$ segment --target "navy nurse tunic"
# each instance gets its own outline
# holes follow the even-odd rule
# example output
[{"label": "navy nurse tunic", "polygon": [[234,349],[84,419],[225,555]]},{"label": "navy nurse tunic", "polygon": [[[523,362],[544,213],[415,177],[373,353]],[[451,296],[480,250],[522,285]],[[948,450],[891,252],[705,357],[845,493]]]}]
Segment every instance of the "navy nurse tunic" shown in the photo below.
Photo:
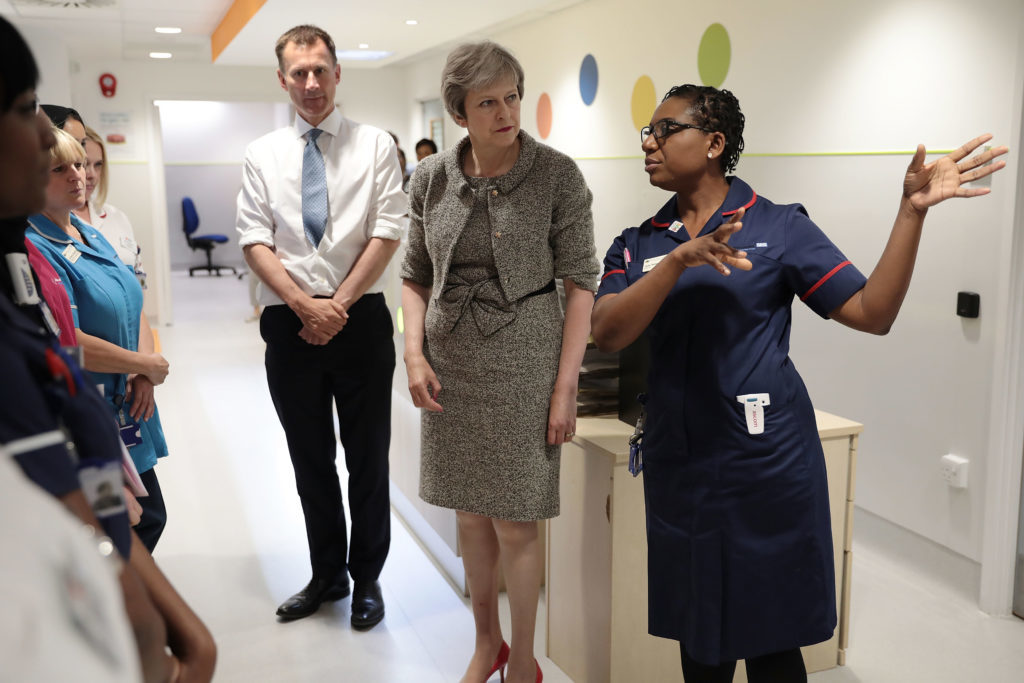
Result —
[{"label": "navy nurse tunic", "polygon": [[[710,266],[685,269],[648,328],[651,346],[643,468],[649,555],[649,630],[652,635],[680,640],[691,657],[706,664],[749,658],[830,639],[836,624],[835,583],[825,462],[808,393],[788,355],[792,301],[795,295],[823,317],[864,286],[866,280],[797,205],[777,205],[759,196],[743,181],[732,176],[726,200],[699,233],[709,234],[744,206],[743,228],[730,238],[730,245],[748,252],[752,271],[733,270],[727,278]],[[620,292],[656,265],[656,260],[690,238],[678,218],[675,195],[654,217],[622,233],[607,252],[599,296]],[[740,396],[768,393],[769,404],[763,408],[763,433],[751,434]]]},{"label": "navy nurse tunic", "polygon": [[[87,240],[87,244],[71,238],[58,226],[41,214],[30,217],[26,235],[46,257],[62,280],[68,293],[75,325],[84,332],[103,339],[130,351],[138,351],[139,328],[143,302],[143,293],[132,267],[124,265],[113,248],[97,230],[72,215],[71,222]],[[138,473],[147,472],[155,466],[158,458],[166,456],[168,452],[157,408],[150,420],[140,422],[142,442],[128,449]],[[103,387],[103,395],[115,417],[120,412],[117,403],[125,394],[126,374],[90,372],[93,382]]]}]

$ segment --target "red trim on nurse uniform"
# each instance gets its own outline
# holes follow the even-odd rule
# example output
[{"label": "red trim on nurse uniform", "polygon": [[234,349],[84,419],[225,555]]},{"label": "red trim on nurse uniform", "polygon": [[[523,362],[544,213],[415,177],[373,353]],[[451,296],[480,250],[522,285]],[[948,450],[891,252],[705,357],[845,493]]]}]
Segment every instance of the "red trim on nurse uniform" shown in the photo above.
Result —
[{"label": "red trim on nurse uniform", "polygon": [[602,281],[608,277],[615,274],[625,274],[626,272],[625,270],[621,269],[616,269],[618,270],[613,270],[608,272],[601,277]]},{"label": "red trim on nurse uniform", "polygon": [[[756,202],[757,198],[756,192],[752,192],[753,196],[752,197],[747,204],[739,208],[745,209],[749,209]],[[730,211],[722,212],[723,217],[732,215],[738,212],[739,209],[731,210]]]},{"label": "red trim on nurse uniform", "polygon": [[819,288],[840,270],[847,266],[852,265],[850,261],[848,260],[839,264],[830,271],[816,283],[801,297],[801,301],[805,301],[809,297]]}]

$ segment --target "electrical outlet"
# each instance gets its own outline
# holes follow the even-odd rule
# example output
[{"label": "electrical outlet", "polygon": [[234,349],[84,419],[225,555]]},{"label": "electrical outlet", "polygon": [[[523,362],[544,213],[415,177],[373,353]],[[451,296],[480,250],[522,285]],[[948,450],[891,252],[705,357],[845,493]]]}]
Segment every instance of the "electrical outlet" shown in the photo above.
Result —
[{"label": "electrical outlet", "polygon": [[943,479],[953,488],[966,488],[968,484],[968,471],[969,459],[952,454],[948,454],[941,457],[941,470]]}]

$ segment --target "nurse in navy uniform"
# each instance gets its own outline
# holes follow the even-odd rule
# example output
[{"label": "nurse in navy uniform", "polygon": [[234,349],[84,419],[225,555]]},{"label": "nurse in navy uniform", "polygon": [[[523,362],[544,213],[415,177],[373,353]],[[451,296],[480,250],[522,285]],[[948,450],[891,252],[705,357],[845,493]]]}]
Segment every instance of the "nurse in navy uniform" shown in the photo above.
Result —
[{"label": "nurse in navy uniform", "polygon": [[979,136],[943,158],[925,165],[925,147],[919,146],[906,173],[898,212],[887,247],[867,279],[812,222],[802,205],[775,205],[731,173],[742,151],[744,117],[732,92],[685,84],[671,89],[641,134],[650,183],[675,194],[653,217],[623,232],[609,248],[592,320],[594,338],[603,350],[619,350],[649,330],[651,363],[646,403],[647,419],[642,451],[649,553],[649,630],[652,635],[679,640],[685,681],[731,681],[737,660],[745,659],[750,682],[806,681],[800,647],[830,639],[836,624],[833,558],[825,465],[809,396],[788,355],[792,300],[796,297],[820,315],[857,330],[884,335],[893,324],[909,286],[925,215],[930,207],[952,197],[976,197],[990,190],[963,185],[1003,168],[1003,160],[983,166],[1008,150],[1001,146],[967,158],[992,136]]}]

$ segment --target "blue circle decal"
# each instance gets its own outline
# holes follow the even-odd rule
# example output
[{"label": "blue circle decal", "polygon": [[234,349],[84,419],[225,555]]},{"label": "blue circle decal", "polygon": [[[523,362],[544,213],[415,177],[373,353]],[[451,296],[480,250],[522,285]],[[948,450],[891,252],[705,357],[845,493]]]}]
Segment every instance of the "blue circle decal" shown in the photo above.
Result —
[{"label": "blue circle decal", "polygon": [[584,58],[580,67],[579,80],[580,93],[583,101],[588,106],[592,104],[596,97],[598,81],[598,71],[595,58],[591,54],[587,54]]}]

